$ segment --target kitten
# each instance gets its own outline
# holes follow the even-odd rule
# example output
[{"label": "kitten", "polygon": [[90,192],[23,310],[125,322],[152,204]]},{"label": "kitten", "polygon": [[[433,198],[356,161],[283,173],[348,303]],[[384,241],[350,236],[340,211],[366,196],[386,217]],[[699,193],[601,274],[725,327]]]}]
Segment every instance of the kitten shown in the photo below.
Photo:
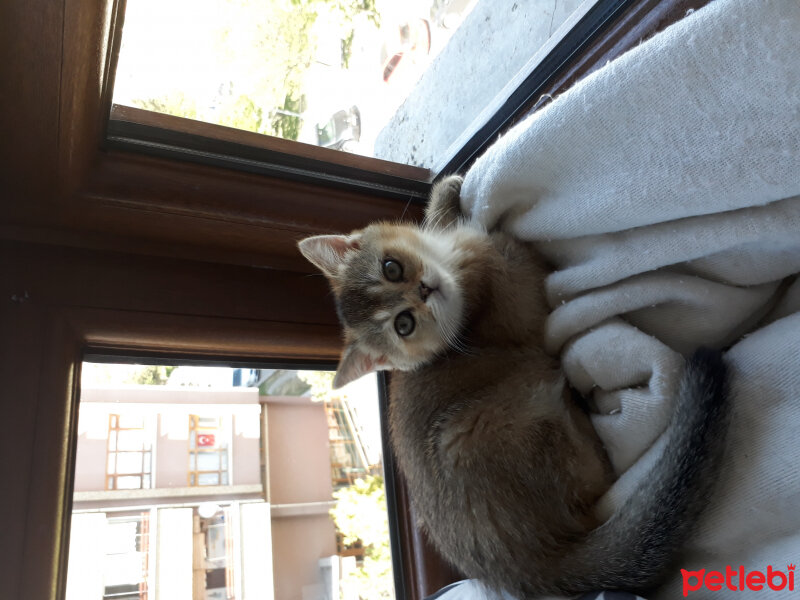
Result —
[{"label": "kitten", "polygon": [[605,523],[597,523],[592,507],[613,482],[608,460],[586,414],[573,402],[557,360],[543,351],[543,328],[548,311],[543,284],[548,267],[532,247],[498,231],[484,232],[466,221],[459,210],[460,177],[450,177],[435,185],[423,226],[379,223],[345,236],[315,236],[299,242],[301,252],[325,273],[333,289],[346,343],[333,386],[339,387],[373,370],[393,369],[390,393],[390,429],[392,445],[424,529],[441,554],[464,574],[521,599],[547,594],[571,594],[602,589],[647,590],[660,581],[695,522],[713,482],[725,436],[728,411],[724,366],[718,352],[700,351],[688,362],[668,430],[668,448],[625,505]]}]

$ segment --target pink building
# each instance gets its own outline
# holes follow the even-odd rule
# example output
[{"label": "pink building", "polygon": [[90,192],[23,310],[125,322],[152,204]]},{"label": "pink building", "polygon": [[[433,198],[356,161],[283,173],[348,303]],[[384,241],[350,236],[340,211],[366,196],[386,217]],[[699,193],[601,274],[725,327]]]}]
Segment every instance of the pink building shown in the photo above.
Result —
[{"label": "pink building", "polygon": [[83,389],[81,395],[67,599],[212,600],[233,598],[247,600],[331,600],[338,597],[342,560],[337,554],[336,531],[328,512],[333,506],[329,419],[323,404],[306,397],[260,397],[254,388],[209,389],[156,386]]}]

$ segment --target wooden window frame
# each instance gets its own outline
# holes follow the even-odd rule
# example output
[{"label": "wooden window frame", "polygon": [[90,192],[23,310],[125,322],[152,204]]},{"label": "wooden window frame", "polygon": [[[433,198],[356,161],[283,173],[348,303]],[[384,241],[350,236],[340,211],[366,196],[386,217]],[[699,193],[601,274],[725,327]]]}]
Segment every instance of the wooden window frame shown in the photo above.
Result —
[{"label": "wooden window frame", "polygon": [[[340,187],[138,153],[108,144],[109,82],[115,42],[111,39],[122,0],[9,0],[0,4],[0,57],[6,94],[0,95],[3,159],[0,174],[4,199],[0,228],[0,335],[3,413],[14,428],[0,439],[2,478],[8,485],[1,499],[7,521],[0,561],[0,576],[10,597],[60,600],[64,594],[77,422],[78,384],[82,357],[88,352],[113,354],[263,362],[265,357],[298,363],[335,363],[340,349],[339,329],[325,282],[296,251],[296,241],[308,234],[348,231],[379,219],[421,218],[421,206],[364,189]],[[449,168],[466,168],[497,132],[539,106],[539,94],[555,94],[708,0],[636,0],[625,3],[587,43],[570,54],[502,114]],[[387,501],[398,514],[400,535],[393,543],[394,558],[401,566],[397,597],[418,600],[457,576],[433,552],[417,531],[402,479],[387,481]],[[387,473],[395,473],[389,452]]]},{"label": "wooden window frame", "polygon": [[[201,415],[189,414],[189,433],[187,483],[187,487],[214,487],[224,485],[233,485],[230,475],[230,469],[232,458],[230,451],[230,446],[227,435],[223,447],[219,447],[221,442],[217,442],[217,447],[210,449],[201,449],[197,443],[198,432],[209,428],[199,426]],[[204,453],[216,453],[219,457],[219,469],[213,471],[199,470],[199,456]],[[217,484],[201,484],[199,480],[201,474],[217,474]],[[215,435],[215,440],[219,440],[223,429],[223,417],[217,416],[217,425],[214,429]],[[226,455],[224,467],[222,459],[223,453]],[[192,459],[193,455],[195,460],[194,469],[192,467]],[[192,438],[195,442],[195,448],[191,447]],[[223,473],[225,477],[225,483],[223,483]]]}]

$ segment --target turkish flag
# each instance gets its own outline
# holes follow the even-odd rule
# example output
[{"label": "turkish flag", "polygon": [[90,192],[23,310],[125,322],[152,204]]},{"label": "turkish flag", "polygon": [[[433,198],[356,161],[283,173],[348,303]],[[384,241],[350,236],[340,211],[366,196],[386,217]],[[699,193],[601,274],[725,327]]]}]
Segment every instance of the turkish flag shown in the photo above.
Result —
[{"label": "turkish flag", "polygon": [[197,447],[211,447],[215,446],[215,434],[197,434]]}]

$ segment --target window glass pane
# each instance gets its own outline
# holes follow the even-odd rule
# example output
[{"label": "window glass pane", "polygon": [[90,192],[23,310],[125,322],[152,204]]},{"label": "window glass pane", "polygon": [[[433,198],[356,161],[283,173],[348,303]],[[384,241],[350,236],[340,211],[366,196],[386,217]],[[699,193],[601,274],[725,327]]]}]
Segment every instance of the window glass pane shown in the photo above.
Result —
[{"label": "window glass pane", "polygon": [[120,414],[119,417],[119,428],[124,429],[140,429],[144,428],[144,420],[141,415],[131,414]]},{"label": "window glass pane", "polygon": [[143,473],[143,464],[142,453],[136,452],[119,452],[117,455],[117,474]]},{"label": "window glass pane", "polygon": [[[170,375],[141,395],[123,380],[117,388],[104,378],[101,386],[86,376],[81,383],[80,417],[67,590],[67,598],[157,598],[168,590],[170,597],[292,599],[318,589],[318,597],[386,600],[393,596],[387,520],[383,498],[380,433],[374,377],[359,382],[364,389],[330,393],[332,373],[258,369],[234,376],[235,369],[176,367]],[[365,548],[353,523],[342,514],[369,501],[375,506],[359,524],[365,532],[384,529],[384,539]],[[110,450],[108,439],[112,413],[118,424],[139,423],[144,429],[120,431],[120,446],[144,442],[148,451]],[[264,460],[270,474],[271,502],[266,502],[262,477]],[[199,389],[196,402],[187,401],[185,393],[188,385]],[[154,380],[145,364],[136,379]],[[102,372],[104,365],[96,364],[83,373]],[[196,448],[190,448],[191,433],[196,432]],[[195,565],[195,574],[179,566]],[[266,449],[260,437],[267,429]]]},{"label": "window glass pane", "polygon": [[117,489],[137,489],[141,488],[141,477],[137,476],[116,476],[117,485]]},{"label": "window glass pane", "polygon": [[197,420],[197,429],[217,429],[220,425],[220,419],[215,417],[204,417],[200,416]]},{"label": "window glass pane", "polygon": [[138,529],[138,519],[121,517],[109,519],[107,524],[105,540],[106,545],[105,550],[106,554],[120,554],[136,550],[136,544]]},{"label": "window glass pane", "polygon": [[197,455],[197,470],[202,471],[215,471],[219,470],[221,466],[220,455],[218,452],[199,452]]},{"label": "window glass pane", "polygon": [[197,476],[198,485],[202,486],[213,485],[219,485],[220,481],[219,473],[206,473],[200,472]]},{"label": "window glass pane", "polygon": [[118,450],[142,450],[145,446],[147,435],[145,431],[141,430],[120,430],[118,433]]}]

